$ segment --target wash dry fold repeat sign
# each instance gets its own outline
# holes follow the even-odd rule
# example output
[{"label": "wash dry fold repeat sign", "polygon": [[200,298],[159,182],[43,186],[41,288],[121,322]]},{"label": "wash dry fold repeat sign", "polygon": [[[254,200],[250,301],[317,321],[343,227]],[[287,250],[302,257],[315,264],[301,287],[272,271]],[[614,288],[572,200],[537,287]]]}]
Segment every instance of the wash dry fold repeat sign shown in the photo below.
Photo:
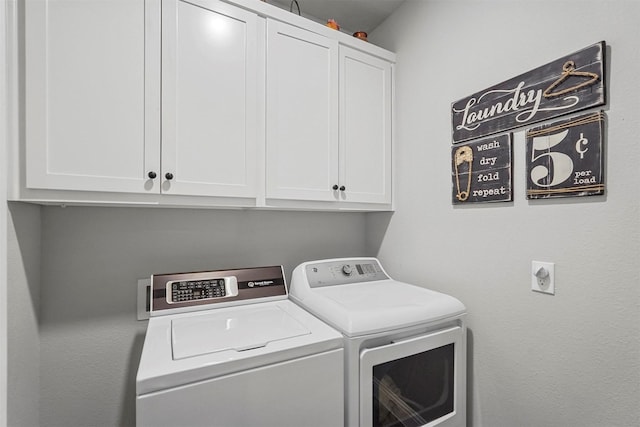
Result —
[{"label": "wash dry fold repeat sign", "polygon": [[512,201],[512,177],[511,173],[512,151],[511,134],[502,134],[495,137],[458,145],[452,147],[452,204],[468,203]]}]

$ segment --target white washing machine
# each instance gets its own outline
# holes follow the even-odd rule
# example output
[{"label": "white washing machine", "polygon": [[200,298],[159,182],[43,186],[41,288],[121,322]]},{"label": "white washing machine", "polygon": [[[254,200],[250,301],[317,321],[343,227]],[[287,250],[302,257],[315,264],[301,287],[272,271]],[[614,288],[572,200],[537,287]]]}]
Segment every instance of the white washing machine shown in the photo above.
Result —
[{"label": "white washing machine", "polygon": [[466,345],[465,306],[453,297],[417,286],[392,280],[375,258],[346,258],[315,261],[304,263],[295,268],[292,275],[290,297],[295,302],[341,332],[345,342],[345,391],[346,403],[345,424],[350,427],[415,426],[466,427]]},{"label": "white washing machine", "polygon": [[287,299],[287,291],[282,266],[152,276],[152,301],[151,314],[137,375],[136,417],[138,426],[217,426],[222,427],[281,426],[342,426],[344,421],[343,344],[342,335]]}]

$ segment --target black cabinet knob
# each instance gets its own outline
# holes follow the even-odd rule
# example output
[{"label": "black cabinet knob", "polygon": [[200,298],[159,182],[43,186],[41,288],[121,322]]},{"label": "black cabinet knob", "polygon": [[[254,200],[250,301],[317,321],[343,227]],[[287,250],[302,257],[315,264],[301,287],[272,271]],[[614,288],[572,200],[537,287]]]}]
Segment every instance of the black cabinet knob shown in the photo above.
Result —
[{"label": "black cabinet knob", "polygon": [[335,185],[333,185],[332,189],[334,190],[338,190],[338,188],[339,188],[337,184]]},{"label": "black cabinet knob", "polygon": [[154,171],[150,171],[148,174],[148,178],[153,179],[154,179],[158,176],[157,175]]},{"label": "black cabinet knob", "polygon": [[174,177],[175,176],[171,173],[169,172],[165,174],[165,178],[168,180],[172,180]]},{"label": "black cabinet knob", "polygon": [[340,186],[339,190],[341,191],[345,191],[346,189],[346,187],[344,186]]}]

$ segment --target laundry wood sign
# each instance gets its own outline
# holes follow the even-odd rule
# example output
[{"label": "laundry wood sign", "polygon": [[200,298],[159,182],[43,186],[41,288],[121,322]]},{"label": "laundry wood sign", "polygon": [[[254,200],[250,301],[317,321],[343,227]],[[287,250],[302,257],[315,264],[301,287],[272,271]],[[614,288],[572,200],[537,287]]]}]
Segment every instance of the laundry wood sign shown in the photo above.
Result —
[{"label": "laundry wood sign", "polygon": [[568,197],[598,195],[604,194],[603,151],[603,135],[604,113],[595,112],[529,129],[526,133],[527,173],[527,199],[534,199],[556,197]]},{"label": "laundry wood sign", "polygon": [[585,109],[606,104],[605,91],[604,64],[605,42],[602,41],[586,48],[470,96],[462,99],[452,104],[452,139],[454,144],[509,130]]},{"label": "laundry wood sign", "polygon": [[512,175],[511,171],[512,159],[511,134],[505,134],[494,137],[459,145],[452,146],[452,201],[454,205],[459,204],[489,202],[512,201]]}]

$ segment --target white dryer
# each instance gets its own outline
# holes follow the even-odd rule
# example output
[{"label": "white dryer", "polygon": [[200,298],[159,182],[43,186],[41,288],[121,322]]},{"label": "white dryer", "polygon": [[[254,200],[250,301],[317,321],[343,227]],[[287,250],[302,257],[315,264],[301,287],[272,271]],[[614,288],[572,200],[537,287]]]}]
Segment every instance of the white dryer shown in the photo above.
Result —
[{"label": "white dryer", "polygon": [[391,279],[376,258],[347,258],[314,261],[301,264],[293,270],[290,299],[343,333],[345,344],[346,425],[350,427],[409,426],[465,427],[466,423],[466,347],[465,306],[454,297]]},{"label": "white dryer", "polygon": [[344,417],[343,342],[339,333],[287,299],[287,288],[281,266],[192,273],[152,275],[152,309],[137,375],[136,417],[138,426],[217,426],[222,427],[281,426],[342,426]]}]

